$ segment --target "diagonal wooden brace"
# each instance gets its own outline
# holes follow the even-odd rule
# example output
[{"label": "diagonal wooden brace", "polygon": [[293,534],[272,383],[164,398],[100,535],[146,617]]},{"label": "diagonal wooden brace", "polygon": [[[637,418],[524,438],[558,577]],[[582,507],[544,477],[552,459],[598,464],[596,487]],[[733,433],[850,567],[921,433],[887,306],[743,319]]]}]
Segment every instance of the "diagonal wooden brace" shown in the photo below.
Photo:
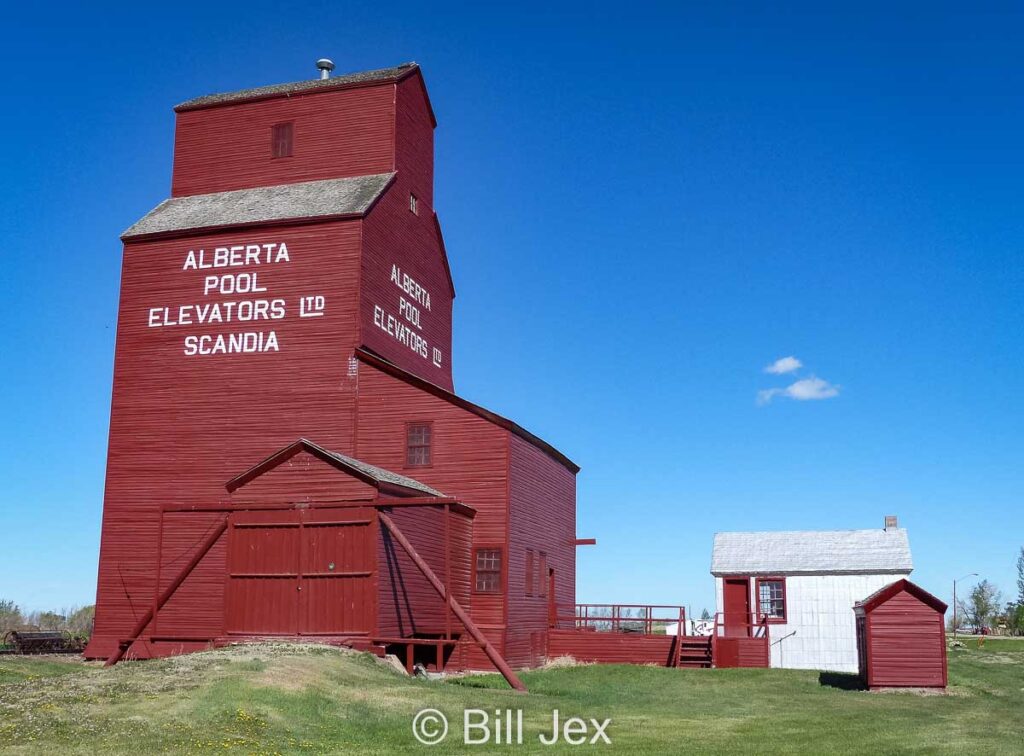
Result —
[{"label": "diagonal wooden brace", "polygon": [[226,516],[207,538],[189,561],[176,576],[165,591],[158,598],[154,605],[146,611],[136,624],[127,640],[123,640],[118,644],[118,648],[107,659],[104,666],[111,666],[119,662],[130,647],[138,638],[152,619],[154,615],[170,598],[207,553],[226,530],[228,526],[228,520]]},{"label": "diagonal wooden brace", "polygon": [[527,689],[505,660],[476,625],[454,597],[447,594],[444,584],[440,581],[430,567],[421,557],[387,514],[378,511],[379,519],[410,557],[431,585],[443,599],[447,599],[449,607],[512,688],[520,692],[527,692]]}]

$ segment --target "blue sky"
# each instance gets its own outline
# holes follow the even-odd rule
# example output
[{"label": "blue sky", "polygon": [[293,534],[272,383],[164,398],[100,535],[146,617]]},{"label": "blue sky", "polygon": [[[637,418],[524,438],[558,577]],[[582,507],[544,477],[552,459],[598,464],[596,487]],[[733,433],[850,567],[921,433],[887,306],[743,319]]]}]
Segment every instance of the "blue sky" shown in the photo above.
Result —
[{"label": "blue sky", "polygon": [[[975,571],[1013,594],[1016,553],[1024,542],[1024,357],[1021,247],[1024,236],[1024,62],[1021,6],[962,12],[936,5],[859,4],[827,13],[819,3],[766,11],[761,4],[516,6],[467,8],[435,3],[182,3],[9,8],[0,53],[5,93],[0,201],[3,430],[0,460],[0,594],[32,609],[93,602],[120,264],[119,232],[169,194],[174,104],[197,94],[312,77],[315,58],[330,55],[341,73],[415,60],[422,64],[438,118],[436,198],[458,291],[453,361],[458,392],[521,422],[580,462],[578,532],[599,542],[579,553],[578,595],[581,601],[664,602],[711,608],[710,547],[715,530],[873,528],[893,512],[910,531],[918,582],[948,599],[951,579]],[[804,363],[796,373],[771,376],[764,367],[788,355]],[[800,401],[807,389],[836,396]]]}]

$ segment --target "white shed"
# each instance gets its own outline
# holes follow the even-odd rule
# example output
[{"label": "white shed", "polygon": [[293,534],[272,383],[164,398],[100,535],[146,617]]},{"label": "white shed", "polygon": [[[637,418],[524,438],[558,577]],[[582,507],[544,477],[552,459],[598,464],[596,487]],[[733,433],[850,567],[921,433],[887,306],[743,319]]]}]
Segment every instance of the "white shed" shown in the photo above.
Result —
[{"label": "white shed", "polygon": [[886,517],[885,528],[835,531],[725,532],[715,534],[711,571],[716,580],[717,609],[726,635],[744,635],[764,620],[768,621],[771,641],[770,660],[771,667],[857,672],[858,662],[854,604],[897,579],[908,576],[913,569],[907,531],[897,526],[896,517]]}]

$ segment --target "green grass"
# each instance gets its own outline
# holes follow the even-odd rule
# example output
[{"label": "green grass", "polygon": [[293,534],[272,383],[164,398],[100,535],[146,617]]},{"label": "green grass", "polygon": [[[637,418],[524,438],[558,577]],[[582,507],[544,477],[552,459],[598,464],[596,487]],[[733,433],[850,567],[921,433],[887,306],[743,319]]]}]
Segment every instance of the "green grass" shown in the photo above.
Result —
[{"label": "green grass", "polygon": [[568,716],[610,720],[611,751],[630,753],[1024,753],[1024,639],[989,639],[980,650],[973,638],[951,653],[949,694],[871,693],[848,689],[851,677],[787,670],[681,670],[626,666],[593,666],[554,668],[522,674],[531,695],[514,695],[496,675],[472,676],[446,682],[407,679],[373,658],[319,647],[266,645],[236,648],[155,661],[123,663],[111,669],[67,659],[0,657],[0,751],[7,753],[337,753],[397,753],[426,751],[412,736],[412,716],[423,707],[439,708],[453,722],[448,741],[430,752],[493,752],[496,748],[461,746],[461,719],[464,708],[524,709],[526,745],[511,752],[577,752],[581,748],[540,748],[535,735],[548,729],[553,708]]}]

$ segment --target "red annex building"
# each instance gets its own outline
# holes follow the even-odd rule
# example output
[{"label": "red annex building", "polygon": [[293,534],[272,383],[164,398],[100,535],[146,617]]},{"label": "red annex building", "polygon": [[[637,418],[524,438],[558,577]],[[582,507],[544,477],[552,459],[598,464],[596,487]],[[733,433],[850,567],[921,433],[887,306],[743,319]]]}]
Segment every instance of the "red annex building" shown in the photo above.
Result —
[{"label": "red annex building", "polygon": [[544,657],[551,607],[575,602],[575,476],[579,468],[559,451],[514,423],[454,394],[451,360],[453,285],[433,198],[434,116],[419,66],[406,66],[202,97],[178,105],[171,196],[125,232],[95,626],[87,657],[157,657],[255,637],[310,637],[372,649],[412,648],[419,658],[450,667],[491,667],[497,653],[515,667],[533,666]]}]

